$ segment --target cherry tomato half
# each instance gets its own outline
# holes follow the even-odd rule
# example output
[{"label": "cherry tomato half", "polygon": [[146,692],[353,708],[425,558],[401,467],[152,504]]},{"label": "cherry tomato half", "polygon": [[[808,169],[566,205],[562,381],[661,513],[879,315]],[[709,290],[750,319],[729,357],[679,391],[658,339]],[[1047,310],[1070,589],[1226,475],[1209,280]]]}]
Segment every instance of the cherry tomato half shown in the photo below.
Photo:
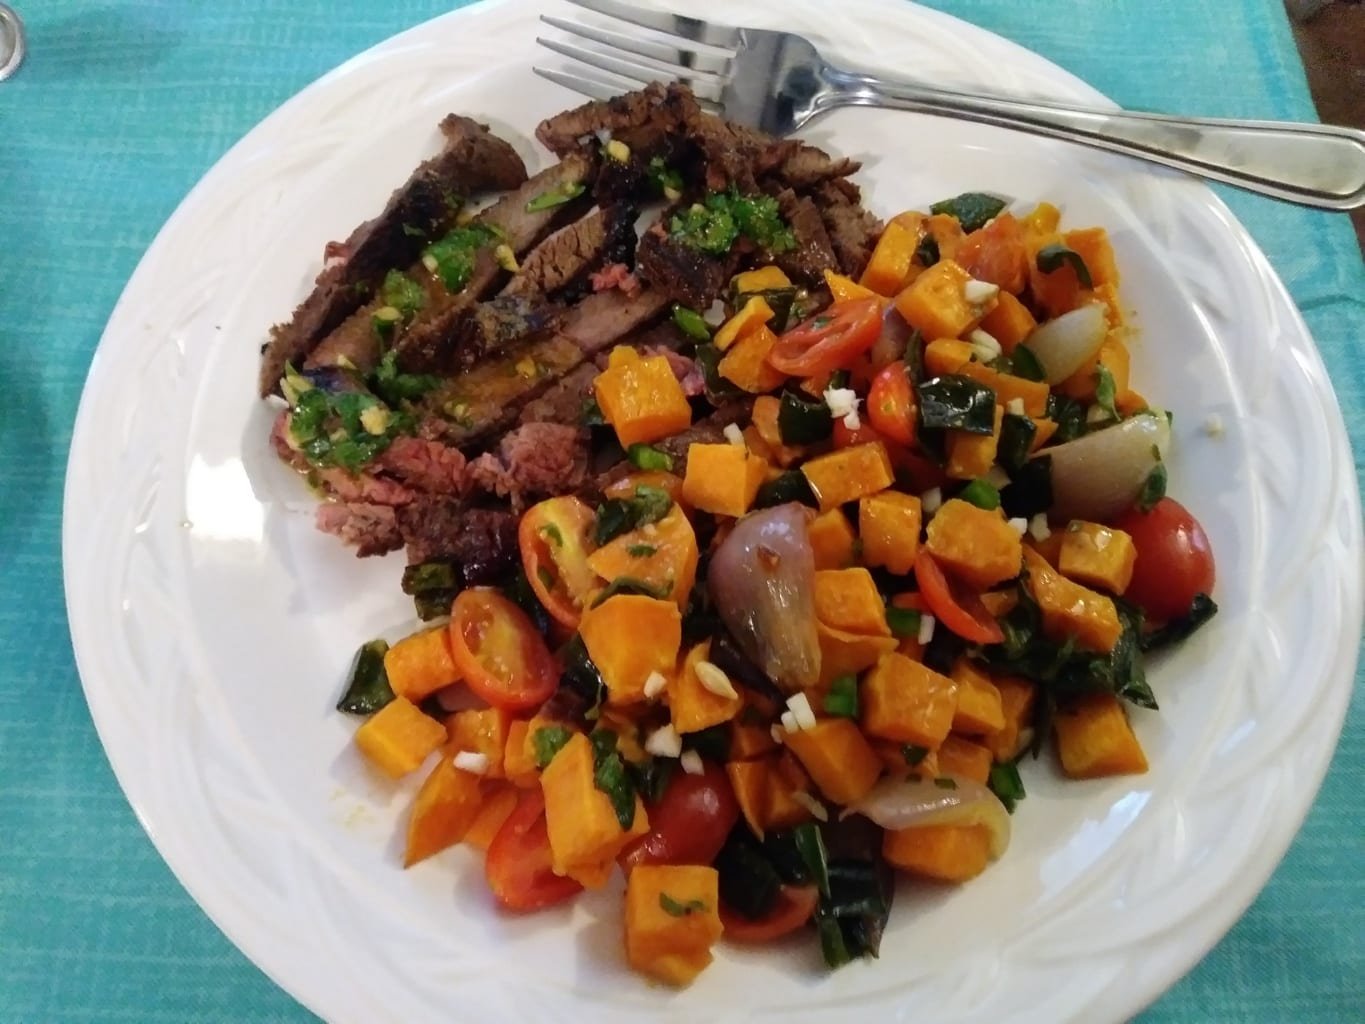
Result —
[{"label": "cherry tomato half", "polygon": [[796,377],[810,377],[845,367],[869,349],[881,335],[883,301],[877,299],[859,299],[837,303],[821,313],[783,334],[768,355],[768,363],[780,372]]},{"label": "cherry tomato half", "polygon": [[574,496],[561,496],[542,501],[528,510],[520,519],[518,542],[525,575],[538,600],[555,620],[571,629],[577,629],[585,601],[599,580],[586,561],[591,552],[594,512],[583,502]]},{"label": "cherry tomato half", "polygon": [[708,865],[714,860],[739,817],[739,807],[726,773],[720,765],[708,762],[702,775],[673,772],[659,801],[647,806],[650,832],[627,847],[617,860],[628,870],[638,864],[683,864]]},{"label": "cherry tomato half", "polygon": [[541,704],[555,691],[559,677],[558,667],[545,641],[525,613],[511,601],[491,588],[477,587],[462,591],[453,602],[449,631],[453,658],[466,683],[474,693],[492,705],[510,711],[528,710]]},{"label": "cherry tomato half", "polygon": [[998,624],[988,613],[975,593],[954,586],[928,551],[921,548],[915,559],[914,572],[924,601],[937,621],[952,632],[971,643],[986,644],[1001,642],[1005,637]]},{"label": "cherry tomato half", "polygon": [[1215,563],[1208,537],[1199,521],[1178,502],[1170,498],[1162,498],[1146,513],[1136,508],[1129,509],[1112,524],[1132,537],[1137,555],[1132,579],[1123,596],[1141,607],[1149,620],[1160,624],[1187,613],[1196,595],[1211,593],[1215,580]]},{"label": "cherry tomato half", "polygon": [[818,903],[818,890],[813,886],[800,886],[782,885],[775,907],[761,919],[752,920],[732,911],[723,904],[720,909],[724,938],[742,944],[763,944],[794,932],[809,920]]},{"label": "cherry tomato half", "polygon": [[887,365],[878,372],[872,382],[866,403],[866,414],[873,427],[884,436],[902,445],[908,446],[914,443],[916,434],[916,411],[915,394],[904,362],[899,360]]},{"label": "cherry tomato half", "polygon": [[486,879],[499,905],[505,909],[522,912],[540,909],[568,900],[583,888],[572,879],[554,874],[545,815],[545,799],[542,791],[537,787],[522,791],[516,806],[497,832],[488,848],[485,864]]}]

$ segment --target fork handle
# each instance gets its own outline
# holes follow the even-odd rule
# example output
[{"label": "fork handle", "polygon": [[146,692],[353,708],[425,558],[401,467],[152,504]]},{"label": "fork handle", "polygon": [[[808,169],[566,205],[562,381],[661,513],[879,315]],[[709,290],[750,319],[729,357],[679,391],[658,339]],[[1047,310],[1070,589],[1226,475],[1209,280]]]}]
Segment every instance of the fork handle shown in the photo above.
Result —
[{"label": "fork handle", "polygon": [[1346,210],[1365,205],[1365,131],[1308,123],[1192,118],[1105,110],[939,90],[826,67],[824,107],[875,106],[953,117],[1058,138],[1136,157],[1284,200],[1323,209]]}]

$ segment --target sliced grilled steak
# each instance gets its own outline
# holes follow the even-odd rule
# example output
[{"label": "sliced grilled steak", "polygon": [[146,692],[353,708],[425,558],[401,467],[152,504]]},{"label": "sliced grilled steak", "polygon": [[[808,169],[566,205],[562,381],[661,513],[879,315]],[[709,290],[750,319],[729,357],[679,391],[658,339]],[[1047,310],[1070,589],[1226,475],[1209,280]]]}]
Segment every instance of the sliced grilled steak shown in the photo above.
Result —
[{"label": "sliced grilled steak", "polygon": [[295,311],[289,323],[276,325],[264,350],[258,385],[262,397],[275,392],[286,362],[300,363],[319,341],[336,328],[371,296],[388,269],[410,264],[427,241],[449,225],[464,198],[475,192],[513,188],[526,180],[525,166],[512,147],[489,132],[486,126],[452,114],[440,122],[446,145],[439,155],[423,163],[391,197],[379,216],[357,227],[340,247],[340,260],[329,265],[317,276],[313,291]]},{"label": "sliced grilled steak", "polygon": [[773,172],[775,177],[797,191],[807,191],[828,180],[845,178],[861,169],[861,162],[847,158],[835,158],[817,147],[801,142],[794,142]]},{"label": "sliced grilled steak", "polygon": [[400,354],[404,369],[413,372],[452,374],[463,372],[487,357],[503,354],[521,343],[531,341],[552,331],[562,315],[562,307],[529,297],[503,295],[485,302],[461,301],[440,318],[440,332],[433,328],[413,335]]},{"label": "sliced grilled steak", "polygon": [[586,402],[593,396],[593,383],[599,371],[595,364],[589,362],[581,365],[547,388],[545,392],[527,403],[519,415],[519,423],[549,422],[576,426],[580,423]]},{"label": "sliced grilled steak", "polygon": [[506,509],[471,508],[463,501],[449,497],[431,496],[402,509],[397,516],[402,542],[406,543],[409,562],[413,564],[439,558],[454,561],[459,567],[466,584],[491,582],[514,568],[517,561],[517,516]]},{"label": "sliced grilled steak", "polygon": [[355,548],[357,558],[383,554],[400,549],[405,541],[399,527],[397,510],[391,506],[356,501],[352,502],[326,502],[318,506],[315,515],[316,526],[320,531],[338,536],[344,543]]},{"label": "sliced grilled steak", "polygon": [[661,316],[670,305],[667,296],[655,290],[643,288],[632,294],[620,289],[605,290],[588,296],[567,312],[560,329],[562,334],[575,341],[586,356],[590,356],[638,330]]},{"label": "sliced grilled steak", "polygon": [[851,199],[840,185],[844,182],[840,179],[824,183],[817,188],[815,199],[843,273],[856,278],[865,267],[881,231],[881,222]]},{"label": "sliced grilled steak", "polygon": [[721,293],[737,265],[737,257],[732,254],[722,257],[713,257],[669,237],[659,222],[645,233],[641,239],[637,256],[638,272],[654,289],[670,299],[698,311],[706,311]]},{"label": "sliced grilled steak", "polygon": [[534,422],[515,427],[500,439],[496,453],[486,452],[469,465],[471,479],[486,493],[509,499],[514,510],[521,511],[535,498],[576,490],[586,479],[589,453],[587,429],[562,423]]},{"label": "sliced grilled steak", "polygon": [[625,94],[606,101],[592,101],[542,121],[536,129],[536,138],[559,157],[587,146],[598,146],[598,133],[606,133],[629,146],[635,155],[653,155],[667,152],[676,138],[682,137],[684,124],[696,116],[698,110],[695,99],[686,87],[675,85],[665,86],[656,82],[639,91]]},{"label": "sliced grilled steak", "polygon": [[572,302],[587,292],[592,273],[612,264],[633,266],[637,241],[634,227],[638,212],[631,204],[619,203],[602,208],[554,233],[529,253],[503,293],[517,295],[531,294],[550,295],[558,293],[565,302]]},{"label": "sliced grilled steak", "polygon": [[818,208],[812,200],[786,189],[776,195],[781,213],[790,226],[796,241],[796,248],[777,255],[775,262],[789,275],[807,284],[817,284],[823,282],[823,273],[825,269],[838,270],[839,264]]}]

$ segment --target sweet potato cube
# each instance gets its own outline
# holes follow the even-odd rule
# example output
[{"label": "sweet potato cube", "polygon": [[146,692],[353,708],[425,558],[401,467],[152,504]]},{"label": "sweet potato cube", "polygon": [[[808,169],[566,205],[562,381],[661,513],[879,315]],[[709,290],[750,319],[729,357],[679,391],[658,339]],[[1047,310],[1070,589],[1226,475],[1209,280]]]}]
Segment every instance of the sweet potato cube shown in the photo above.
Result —
[{"label": "sweet potato cube", "polygon": [[1022,545],[1020,536],[1008,523],[999,510],[986,510],[956,498],[944,503],[928,524],[926,548],[946,570],[969,585],[984,590],[1018,575],[1021,567]]},{"label": "sweet potato cube", "polygon": [[628,831],[622,828],[609,796],[597,788],[594,779],[594,754],[591,742],[583,733],[574,733],[541,774],[541,782],[546,804],[546,819],[553,869],[556,874],[567,875],[580,869],[593,868],[614,857],[631,839],[648,832],[648,821],[643,805],[637,795],[632,826]]},{"label": "sweet potato cube", "polygon": [[698,675],[698,666],[703,663],[709,664],[710,641],[705,641],[690,648],[676,679],[670,683],[667,692],[672,724],[679,734],[696,732],[731,720],[737,716],[743,704],[742,697],[721,695],[706,688]]},{"label": "sweet potato cube", "polygon": [[730,282],[731,292],[736,295],[791,287],[792,283],[781,268],[770,264],[737,274]]},{"label": "sweet potato cube", "polygon": [[898,641],[890,635],[878,636],[852,633],[828,626],[817,621],[817,635],[821,653],[821,668],[818,687],[822,691],[835,679],[844,675],[859,674],[876,663],[883,654],[896,649]]},{"label": "sweet potato cube", "polygon": [[486,852],[496,834],[514,809],[519,799],[519,789],[503,779],[492,783],[484,782],[482,799],[477,812],[464,837],[463,841],[476,849]]},{"label": "sweet potato cube", "polygon": [[761,759],[727,761],[725,769],[742,815],[752,830],[759,835],[764,832],[768,805],[769,779],[773,769],[774,758]]},{"label": "sweet potato cube", "polygon": [[1118,393],[1115,404],[1116,409],[1124,419],[1151,407],[1143,395],[1131,388]]},{"label": "sweet potato cube", "polygon": [[965,882],[984,871],[990,860],[990,833],[984,825],[928,825],[886,832],[883,841],[883,856],[893,866],[915,875],[933,880],[952,883]]},{"label": "sweet potato cube", "polygon": [[1136,548],[1130,536],[1123,531],[1094,523],[1076,520],[1071,522],[1061,534],[1062,538],[1057,568],[1063,575],[1086,585],[1103,588],[1115,594],[1122,594],[1130,584],[1136,559]]},{"label": "sweet potato cube", "polygon": [[833,508],[816,516],[809,526],[810,541],[814,552],[816,570],[842,569],[853,564],[856,538],[851,525],[841,509]]},{"label": "sweet potato cube", "polygon": [[1030,417],[1035,426],[1035,433],[1030,445],[1030,453],[1036,452],[1051,439],[1058,429],[1057,421],[1047,418]]},{"label": "sweet potato cube", "polygon": [[987,746],[998,763],[1013,760],[1027,744],[1031,735],[1031,723],[1037,691],[1036,685],[1027,680],[1012,676],[996,676],[992,680],[999,694],[1005,723],[1003,727],[982,737],[981,742]]},{"label": "sweet potato cube", "polygon": [[894,482],[894,473],[885,447],[879,440],[869,443],[852,446],[813,458],[802,465],[801,469],[824,512],[886,489]]},{"label": "sweet potato cube", "polygon": [[688,865],[646,865],[635,866],[627,880],[625,907],[625,941],[628,961],[633,969],[665,983],[680,987],[689,984],[713,959],[711,948],[724,931],[719,915],[718,873],[714,868]]},{"label": "sweet potato cube", "polygon": [[720,351],[725,352],[741,339],[772,320],[774,312],[764,298],[760,295],[753,295],[746,302],[745,306],[728,319],[717,331],[712,341]]},{"label": "sweet potato cube", "polygon": [[512,719],[508,712],[495,708],[467,709],[450,715],[446,722],[449,750],[457,753],[463,751],[483,754],[488,760],[487,778],[501,778],[504,773],[504,760],[509,739]]},{"label": "sweet potato cube", "polygon": [[1054,641],[1061,642],[1069,635],[1075,636],[1078,644],[1083,648],[1100,653],[1112,651],[1123,631],[1112,599],[1072,581],[1059,574],[1035,551],[1024,548],[1024,562],[1029,572],[1028,587],[1040,609],[1045,633]]},{"label": "sweet potato cube", "polygon": [[862,728],[869,736],[924,747],[931,750],[938,748],[951,729],[957,700],[957,682],[894,650],[884,655],[862,681],[860,693],[860,717]]},{"label": "sweet potato cube", "polygon": [[1072,778],[1093,778],[1117,775],[1146,773],[1148,766],[1146,757],[1118,698],[1111,694],[1102,693],[1085,696],[1069,707],[1059,709],[1054,718],[1054,727],[1063,771]]},{"label": "sweet potato cube", "polygon": [[1064,538],[1064,531],[1054,530],[1044,540],[1038,540],[1030,536],[1025,542],[1024,546],[1032,550],[1042,557],[1049,564],[1055,569],[1060,558],[1061,545]]},{"label": "sweet potato cube", "polygon": [[1006,354],[1010,354],[1037,327],[1037,322],[1027,307],[1014,295],[1008,292],[1003,292],[999,295],[996,307],[983,318],[980,327],[997,339]]},{"label": "sweet potato cube", "polygon": [[932,340],[924,348],[924,363],[926,372],[929,376],[934,377],[958,373],[963,366],[972,360],[972,348],[970,343],[952,338],[945,338]]},{"label": "sweet potato cube", "polygon": [[1093,286],[1097,288],[1104,285],[1118,285],[1120,278],[1116,259],[1106,229],[1101,227],[1068,230],[1063,236],[1063,243],[1078,254],[1086,265]]},{"label": "sweet potato cube", "polygon": [[876,740],[871,743],[882,761],[885,773],[901,778],[916,776],[931,778],[940,776],[937,753],[926,748],[883,740]]},{"label": "sweet potato cube", "polygon": [[579,630],[589,656],[600,673],[607,690],[607,702],[612,706],[644,701],[644,685],[652,673],[672,674],[681,644],[681,615],[675,602],[637,594],[617,594],[584,611]]},{"label": "sweet potato cube", "polygon": [[694,530],[683,509],[676,502],[663,519],[619,536],[588,556],[588,566],[608,583],[624,576],[649,585],[664,593],[680,608],[686,607],[695,582],[699,559],[699,548]]},{"label": "sweet potato cube", "polygon": [[447,738],[446,728],[439,722],[425,714],[407,698],[399,696],[360,725],[355,735],[356,744],[369,761],[390,777],[397,778],[416,770],[431,753],[440,748]]},{"label": "sweet potato cube", "polygon": [[862,542],[863,561],[869,566],[886,568],[890,572],[901,575],[909,573],[919,549],[922,515],[920,498],[896,491],[888,490],[859,500],[859,532]]},{"label": "sweet potato cube", "polygon": [[1116,397],[1127,392],[1130,379],[1131,357],[1126,345],[1121,339],[1111,335],[1104,342],[1094,356],[1090,358],[1074,373],[1059,384],[1056,389],[1067,396],[1086,403],[1095,401],[1099,379],[1098,370],[1102,365],[1114,380]]},{"label": "sweet potato cube", "polygon": [[1041,309],[1047,319],[1057,317],[1082,305],[1088,293],[1070,262],[1063,262],[1053,270],[1045,272],[1037,266],[1037,255],[1043,248],[1056,245],[1066,245],[1062,235],[1054,233],[1047,235],[1028,236],[1027,242],[1028,250],[1029,288],[1035,306]]},{"label": "sweet potato cube", "polygon": [[1022,402],[1025,413],[1031,417],[1043,417],[1046,413],[1049,391],[1047,383],[1043,381],[1034,381],[1001,372],[979,362],[969,362],[960,367],[957,372],[989,387],[995,392],[997,404],[1008,405],[1010,401],[1016,398]]},{"label": "sweet potato cube", "polygon": [[938,773],[942,775],[954,776],[973,780],[983,785],[987,784],[993,760],[990,750],[981,744],[950,734],[936,752]]},{"label": "sweet potato cube", "polygon": [[539,776],[530,735],[531,721],[515,719],[509,723],[503,763],[503,776],[517,788],[529,788],[539,784]]},{"label": "sweet potato cube", "polygon": [[415,799],[409,821],[403,866],[408,867],[461,841],[476,818],[481,802],[481,781],[479,776],[460,770],[453,765],[453,753],[447,753],[436,764],[423,783]]},{"label": "sweet potato cube", "polygon": [[993,432],[988,435],[970,433],[962,430],[950,429],[945,431],[947,460],[945,470],[949,477],[958,480],[970,480],[986,475],[995,463],[1003,418],[1003,408],[998,403],[995,407]]},{"label": "sweet potato cube", "polygon": [[910,273],[912,261],[920,241],[918,233],[893,220],[887,223],[863,273],[859,283],[881,296],[890,297],[895,295],[904,285]]},{"label": "sweet potato cube", "polygon": [[621,446],[626,447],[635,443],[649,443],[682,431],[691,424],[691,407],[666,358],[662,356],[642,357],[628,346],[619,346],[612,352],[608,367],[594,380],[594,392],[604,418],[614,429]]},{"label": "sweet potato cube", "polygon": [[1000,694],[990,678],[977,666],[965,658],[960,658],[953,666],[951,678],[957,683],[957,704],[953,716],[952,731],[975,736],[987,735],[1005,726],[1005,719]]},{"label": "sweet potato cube", "polygon": [[834,301],[838,302],[869,298],[883,298],[883,296],[846,276],[837,273],[829,269],[825,269],[823,273],[826,284]]},{"label": "sweet potato cube", "polygon": [[717,369],[720,375],[742,390],[752,394],[762,394],[777,388],[786,379],[786,375],[768,364],[768,356],[777,342],[777,335],[765,325],[758,325],[739,338],[719,362]]},{"label": "sweet potato cube", "polygon": [[778,745],[772,735],[771,726],[767,720],[762,718],[752,722],[748,720],[753,708],[745,706],[730,722],[730,738],[729,757],[736,761],[752,760],[769,754],[775,751]]},{"label": "sweet potato cube", "polygon": [[873,786],[882,772],[881,761],[856,724],[847,718],[831,718],[818,721],[815,728],[790,732],[784,737],[786,746],[797,758],[821,792],[830,800],[838,804],[847,804],[862,798]]},{"label": "sweet potato cube", "polygon": [[796,793],[814,797],[811,777],[791,750],[784,749],[773,761],[773,770],[769,773],[765,828],[773,830],[789,829],[811,819],[809,801],[798,799]]},{"label": "sweet potato cube", "polygon": [[394,694],[418,702],[436,691],[459,680],[460,674],[453,660],[448,629],[444,625],[417,632],[395,643],[384,655],[384,668]]},{"label": "sweet potato cube", "polygon": [[766,476],[767,464],[762,458],[749,452],[746,447],[725,442],[717,444],[694,443],[689,446],[686,472],[683,484],[683,496],[692,507],[712,514],[739,517],[747,512]]},{"label": "sweet potato cube", "polygon": [[847,569],[825,570],[815,572],[813,594],[816,620],[831,628],[852,633],[876,636],[890,636],[883,602],[870,572],[866,568],[856,567]]},{"label": "sweet potato cube", "polygon": [[656,470],[632,472],[609,483],[603,489],[604,497],[627,499],[634,497],[639,486],[643,485],[665,491],[676,504],[682,500],[681,489],[682,482],[681,478],[672,473]]},{"label": "sweet potato cube", "polygon": [[895,306],[907,323],[928,338],[957,338],[979,325],[982,318],[997,304],[995,296],[980,304],[968,301],[965,287],[971,278],[966,270],[950,258],[944,258],[920,274],[894,298]]},{"label": "sweet potato cube", "polygon": [[1021,228],[1026,235],[1049,235],[1055,232],[1060,222],[1060,211],[1055,205],[1046,202],[1038,203],[1033,210],[1019,219]]},{"label": "sweet potato cube", "polygon": [[1093,292],[1093,299],[1104,304],[1106,308],[1106,319],[1110,328],[1110,338],[1118,337],[1120,328],[1124,327],[1127,321],[1127,317],[1116,285],[1112,283],[1097,284]]},{"label": "sweet potato cube", "polygon": [[778,421],[781,403],[777,397],[770,395],[760,395],[754,401],[751,420],[752,429],[756,431],[767,447],[775,464],[782,467],[790,466],[804,455],[805,450],[802,446],[788,445],[784,443]]}]

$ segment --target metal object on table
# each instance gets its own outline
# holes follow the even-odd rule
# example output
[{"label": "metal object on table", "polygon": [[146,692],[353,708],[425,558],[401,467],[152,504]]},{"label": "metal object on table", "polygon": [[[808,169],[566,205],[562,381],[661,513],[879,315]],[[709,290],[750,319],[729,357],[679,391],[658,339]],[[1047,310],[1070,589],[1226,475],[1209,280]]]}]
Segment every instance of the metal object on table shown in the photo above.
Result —
[{"label": "metal object on table", "polygon": [[963,119],[1070,141],[1147,160],[1275,198],[1320,208],[1342,210],[1365,206],[1365,131],[1319,124],[1183,117],[1077,107],[1065,104],[956,92],[849,71],[828,63],[807,39],[792,33],[722,25],[609,0],[569,0],[577,6],[668,38],[616,31],[542,15],[547,24],[597,45],[587,46],[542,38],[537,41],[549,49],[598,70],[534,69],[545,78],[600,100],[655,80],[678,80],[690,86],[702,105],[737,122],[784,136],[839,106],[875,106]]},{"label": "metal object on table", "polygon": [[0,3],[0,83],[9,78],[18,70],[26,55],[26,40],[23,24],[18,14],[8,4]]}]

